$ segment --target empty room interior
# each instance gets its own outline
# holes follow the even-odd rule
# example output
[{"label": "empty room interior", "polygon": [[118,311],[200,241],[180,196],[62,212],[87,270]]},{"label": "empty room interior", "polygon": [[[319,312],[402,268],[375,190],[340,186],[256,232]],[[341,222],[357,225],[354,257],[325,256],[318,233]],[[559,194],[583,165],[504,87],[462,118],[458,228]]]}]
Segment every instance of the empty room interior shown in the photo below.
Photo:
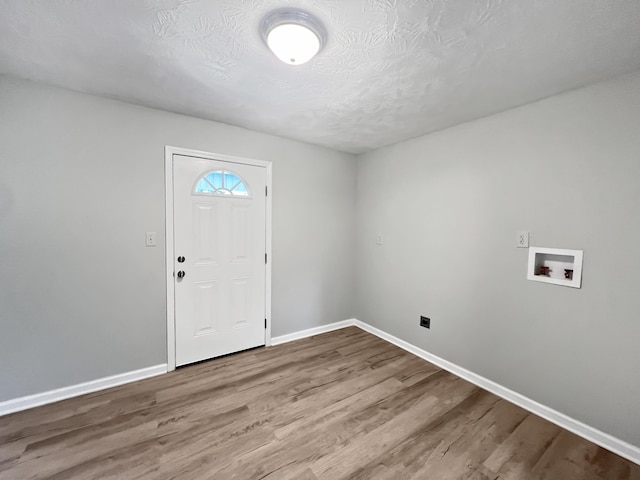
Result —
[{"label": "empty room interior", "polygon": [[476,479],[640,479],[640,2],[633,0],[446,0],[204,0],[76,1],[2,0],[0,8],[0,479]]}]

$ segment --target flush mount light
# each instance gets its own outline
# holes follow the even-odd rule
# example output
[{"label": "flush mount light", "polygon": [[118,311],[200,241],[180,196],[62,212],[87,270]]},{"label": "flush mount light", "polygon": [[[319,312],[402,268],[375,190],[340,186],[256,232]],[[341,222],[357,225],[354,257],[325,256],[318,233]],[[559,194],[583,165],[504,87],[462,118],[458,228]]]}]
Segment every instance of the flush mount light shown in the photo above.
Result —
[{"label": "flush mount light", "polygon": [[263,19],[261,27],[262,35],[267,45],[280,60],[291,65],[300,65],[305,63],[315,56],[323,47],[326,39],[326,33],[321,23],[311,15],[303,11],[295,9],[280,9],[269,14]]}]

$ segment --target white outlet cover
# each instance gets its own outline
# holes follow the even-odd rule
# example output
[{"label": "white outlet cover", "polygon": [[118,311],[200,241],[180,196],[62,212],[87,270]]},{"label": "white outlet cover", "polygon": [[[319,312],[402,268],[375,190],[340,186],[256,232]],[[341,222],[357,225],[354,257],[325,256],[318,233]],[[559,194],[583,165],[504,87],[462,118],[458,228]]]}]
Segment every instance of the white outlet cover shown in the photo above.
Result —
[{"label": "white outlet cover", "polygon": [[517,234],[517,244],[516,244],[518,248],[528,248],[529,246],[529,232],[527,231],[518,231]]},{"label": "white outlet cover", "polygon": [[146,232],[145,235],[145,245],[148,247],[157,246],[157,233],[155,232]]}]

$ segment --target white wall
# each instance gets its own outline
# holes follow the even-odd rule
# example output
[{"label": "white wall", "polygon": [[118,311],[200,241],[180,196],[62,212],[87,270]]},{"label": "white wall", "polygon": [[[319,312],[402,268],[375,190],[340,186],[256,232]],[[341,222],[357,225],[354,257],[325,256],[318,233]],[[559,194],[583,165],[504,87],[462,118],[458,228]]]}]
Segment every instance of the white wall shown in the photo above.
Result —
[{"label": "white wall", "polygon": [[[358,167],[358,263],[357,268],[358,318],[413,344],[634,445],[640,445],[640,384],[638,375],[640,363],[640,216],[640,72],[396,145],[360,157]],[[526,281],[527,249],[516,249],[517,230],[531,230],[531,245],[585,250],[582,290]],[[418,327],[420,314],[432,317],[431,330]],[[376,245],[376,234],[383,234],[383,246]]]},{"label": "white wall", "polygon": [[[1,401],[166,362],[166,332],[164,266],[164,145],[169,145],[273,161],[273,332],[275,336],[353,317],[355,190],[356,163],[351,155],[220,124],[126,104],[0,76],[0,396]],[[158,248],[144,248],[144,231],[158,231],[160,240]]]}]

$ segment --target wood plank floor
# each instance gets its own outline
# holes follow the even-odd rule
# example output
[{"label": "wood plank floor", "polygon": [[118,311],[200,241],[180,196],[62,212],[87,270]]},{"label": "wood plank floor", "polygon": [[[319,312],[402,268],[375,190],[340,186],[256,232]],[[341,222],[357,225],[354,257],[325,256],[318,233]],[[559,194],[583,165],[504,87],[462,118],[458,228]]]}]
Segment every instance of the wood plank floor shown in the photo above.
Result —
[{"label": "wood plank floor", "polygon": [[474,479],[640,480],[640,467],[619,457],[353,326],[345,329],[275,347],[258,349],[187,367],[165,375],[0,418],[0,479],[164,479],[264,479],[329,480],[352,479]]}]

